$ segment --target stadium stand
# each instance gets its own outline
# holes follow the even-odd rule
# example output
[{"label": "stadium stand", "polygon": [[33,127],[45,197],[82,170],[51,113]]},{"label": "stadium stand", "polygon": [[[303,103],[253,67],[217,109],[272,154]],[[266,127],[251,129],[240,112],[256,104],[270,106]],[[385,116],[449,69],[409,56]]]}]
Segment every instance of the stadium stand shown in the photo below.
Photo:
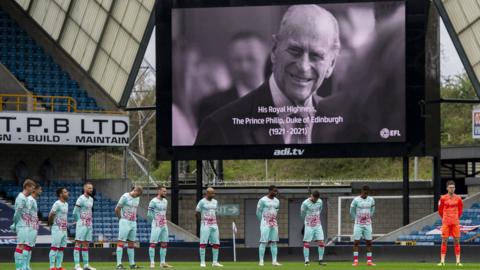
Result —
[{"label": "stadium stand", "polygon": [[[4,200],[0,195],[0,211],[1,215],[0,222],[0,246],[9,243],[16,241],[16,233],[10,230],[11,222],[7,218],[13,217],[14,213],[14,206],[11,201]],[[37,244],[51,243],[51,234],[48,228],[45,223],[41,222],[39,225],[37,236]]]},{"label": "stadium stand", "polygon": [[[36,95],[45,96],[66,96],[71,97],[77,101],[77,109],[84,111],[99,111],[103,109],[98,106],[94,98],[88,96],[87,92],[79,87],[78,83],[70,78],[68,74],[60,68],[60,66],[54,62],[52,58],[44,52],[40,46],[13,20],[9,16],[4,10],[0,9],[0,62],[7,67],[10,71],[19,81],[24,82],[27,89]],[[68,111],[69,107],[56,104],[53,110],[58,111]],[[51,109],[49,103],[51,98],[45,97],[43,101],[47,109]]]},{"label": "stadium stand", "polygon": [[[421,230],[417,231],[413,231],[407,235],[403,235],[398,237],[398,241],[414,241],[418,243],[425,243],[429,242],[440,243],[441,241],[441,234],[436,234],[430,235],[426,233],[433,231],[441,226],[441,222],[440,218],[433,224],[429,225],[425,225]],[[460,224],[464,226],[475,226],[480,225],[480,202],[475,202],[470,209],[465,209],[461,218]],[[464,242],[480,244],[480,235],[478,229],[477,229],[461,234],[461,241]]]},{"label": "stadium stand", "polygon": [[[117,203],[97,192],[95,198],[93,211],[94,231],[94,241],[116,241],[118,233],[118,220],[114,212]],[[55,193],[56,189],[63,186],[69,190],[69,213],[68,217],[69,227],[69,232],[73,237],[75,226],[71,223],[74,223],[72,213],[75,202],[82,193],[82,183],[62,182],[58,182],[43,188],[43,192],[38,201],[38,205],[42,220],[46,220],[51,207],[57,199]],[[137,224],[137,240],[141,243],[149,243],[151,225],[143,217],[138,217]],[[0,193],[4,193],[7,199],[14,200],[17,195],[21,191],[20,187],[12,183],[3,183],[0,186]],[[174,234],[169,236],[171,242],[181,242],[182,240],[176,239]]]}]

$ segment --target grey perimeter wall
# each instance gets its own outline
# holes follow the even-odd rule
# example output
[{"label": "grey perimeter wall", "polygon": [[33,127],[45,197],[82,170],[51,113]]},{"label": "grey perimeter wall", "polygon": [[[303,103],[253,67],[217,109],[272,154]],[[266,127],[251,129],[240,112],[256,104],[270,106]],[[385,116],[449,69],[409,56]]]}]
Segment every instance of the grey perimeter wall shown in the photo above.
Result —
[{"label": "grey perimeter wall", "polygon": [[[47,158],[52,163],[54,170],[54,180],[68,180],[73,181],[90,180],[85,178],[85,149],[77,147],[67,147],[15,145],[0,145],[0,176],[0,180],[15,180],[15,165],[20,161],[25,162],[30,176],[37,180],[41,179],[40,173],[42,164]],[[326,218],[323,223],[328,225],[324,228],[327,239],[335,237],[338,231],[338,198],[342,196],[358,196],[360,186],[364,184],[370,184],[373,197],[380,196],[401,195],[402,186],[401,182],[389,183],[371,182],[373,183],[361,183],[340,187],[317,187],[325,204],[324,209],[327,213]],[[241,243],[245,238],[246,233],[245,210],[247,200],[257,200],[266,194],[266,188],[257,188],[225,189],[217,189],[217,200],[222,204],[238,204],[240,208],[240,214],[236,216],[218,216],[221,239],[232,239],[232,222],[236,223],[238,230],[237,238]],[[374,234],[385,234],[403,226],[402,205],[402,199],[380,199],[376,199],[377,210],[374,220]],[[280,188],[280,198],[279,226],[280,238],[286,243],[292,232],[299,231],[303,228],[289,228],[292,218],[300,218],[298,211],[289,211],[289,205],[307,198],[309,192],[307,188]],[[196,233],[195,209],[196,203],[195,190],[182,190],[180,194],[179,211],[179,225],[193,234]],[[110,180],[94,181],[96,189],[115,201],[125,192],[129,190],[132,184],[128,181]],[[412,198],[410,206],[410,221],[412,222],[433,212],[433,198],[420,199]],[[348,235],[352,233],[352,223],[348,213],[351,199],[346,199],[342,201],[341,213],[342,217],[341,228],[342,235]],[[431,182],[413,182],[410,184],[411,190],[411,195],[433,195]],[[145,210],[150,200],[155,194],[155,190],[146,190],[141,200],[140,215],[145,215]],[[468,189],[474,191],[477,186],[472,186]],[[475,178],[475,183],[480,182]]]},{"label": "grey perimeter wall", "polygon": [[[236,216],[218,216],[221,240],[232,239],[232,222],[235,222],[238,230],[237,238],[241,243],[245,238],[246,231],[245,224],[246,201],[252,199],[257,200],[266,194],[267,190],[258,188],[224,189],[216,189],[216,198],[220,204],[238,204],[240,208],[240,214]],[[402,205],[402,199],[376,199],[377,210],[374,220],[374,234],[385,234],[403,226]],[[338,197],[343,196],[354,196],[359,194],[358,186],[351,186],[330,188],[320,187],[321,197],[325,204],[323,211],[327,211],[327,216],[325,232],[327,238],[330,239],[337,235],[338,225]],[[280,188],[280,196],[279,229],[280,237],[285,243],[289,237],[289,219],[300,218],[299,211],[289,212],[289,203],[295,203],[308,197],[308,188]],[[196,233],[195,209],[196,203],[195,190],[181,190],[179,206],[179,225],[194,234]],[[410,221],[412,222],[433,212],[433,198],[419,199],[412,198],[410,208]],[[127,183],[103,181],[95,181],[97,190],[117,201],[122,193],[127,191]],[[401,183],[379,184],[370,184],[373,196],[401,195]],[[342,203],[342,216],[341,231],[343,235],[352,234],[353,225],[348,213],[351,199],[344,199]],[[412,183],[411,195],[432,195],[431,183]],[[142,210],[146,209],[150,200],[154,197],[156,191],[152,189],[144,192],[141,199],[141,206]],[[301,230],[301,226],[290,231]],[[170,208],[167,216],[170,220]],[[140,211],[141,215],[146,212]],[[168,206],[171,207],[171,201]]]},{"label": "grey perimeter wall", "polygon": [[[237,237],[240,239],[245,239],[245,201],[248,199],[258,199],[264,195],[266,191],[260,192],[256,190],[246,193],[233,190],[217,190],[217,194],[216,199],[221,203],[236,204],[240,204],[240,215],[235,217],[219,217],[219,225],[221,238],[228,239],[232,239],[232,222],[236,223],[238,231]],[[377,208],[377,212],[373,227],[375,234],[385,234],[402,226],[402,199],[388,200],[376,200]],[[279,237],[285,239],[289,238],[289,218],[292,214],[300,219],[299,208],[298,211],[289,213],[288,211],[290,200],[301,199],[305,199],[308,195],[308,191],[296,193],[300,190],[288,190],[280,189],[281,194],[279,196],[280,203],[279,220]],[[324,211],[327,211],[327,228],[324,228],[327,237],[331,238],[337,235],[338,225],[338,196],[350,196],[352,193],[339,193],[335,192],[329,193],[322,193],[321,197],[325,204]],[[195,234],[196,226],[194,217],[195,201],[195,195],[191,194],[181,194],[179,222],[179,225]],[[433,208],[432,203],[432,199],[412,199],[410,216],[412,221],[431,213]],[[351,200],[342,200],[342,234],[352,234],[353,226],[348,213]],[[393,195],[399,193],[385,190],[382,190],[374,193],[384,195]],[[430,191],[424,189],[422,195]],[[296,228],[300,231],[303,228]]]}]

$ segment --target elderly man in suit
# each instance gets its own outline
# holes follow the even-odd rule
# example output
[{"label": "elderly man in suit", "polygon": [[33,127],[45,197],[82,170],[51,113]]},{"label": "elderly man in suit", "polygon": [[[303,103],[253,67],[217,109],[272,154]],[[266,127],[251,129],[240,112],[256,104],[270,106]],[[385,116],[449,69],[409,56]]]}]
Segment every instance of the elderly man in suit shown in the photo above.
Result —
[{"label": "elderly man in suit", "polygon": [[[310,120],[318,116],[318,105],[322,101],[314,95],[324,81],[332,75],[340,48],[339,28],[336,18],[328,11],[316,5],[296,5],[288,8],[282,19],[278,33],[273,36],[274,45],[270,57],[272,64],[273,74],[258,88],[242,98],[218,110],[206,118],[201,126],[196,139],[195,145],[233,145],[256,144],[305,144],[325,141],[329,138],[321,138],[318,132],[314,131],[316,125]],[[336,136],[336,131],[328,131],[328,136]],[[325,107],[333,109],[333,105]]]}]

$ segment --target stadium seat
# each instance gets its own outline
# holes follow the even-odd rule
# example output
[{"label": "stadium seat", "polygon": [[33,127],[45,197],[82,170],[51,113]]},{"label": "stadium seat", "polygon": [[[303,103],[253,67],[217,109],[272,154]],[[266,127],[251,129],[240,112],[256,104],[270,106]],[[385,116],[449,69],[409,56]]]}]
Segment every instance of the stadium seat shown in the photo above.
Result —
[{"label": "stadium seat", "polygon": [[[439,219],[434,222],[436,223],[430,225],[426,225],[419,231],[413,231],[408,235],[402,235],[397,238],[397,241],[407,241],[428,242],[441,243],[441,235],[425,235],[430,231],[440,226],[441,226],[441,220]],[[480,225],[480,202],[478,202],[473,204],[471,208],[464,209],[463,214],[460,220],[460,224],[468,226]],[[480,234],[480,230],[475,230],[467,233],[462,233],[461,239],[462,243]],[[472,242],[476,244],[480,244],[480,238],[473,240]]]},{"label": "stadium seat", "polygon": [[[103,110],[96,104],[95,100],[87,95],[86,91],[80,88],[77,82],[73,81],[66,72],[62,71],[59,65],[55,63],[51,57],[45,53],[41,47],[31,38],[27,34],[15,21],[11,19],[7,13],[0,9],[0,62],[6,66],[19,80],[25,82],[27,88],[35,94],[40,95],[53,95],[69,96],[75,99],[80,96],[85,99],[83,110]],[[54,110],[65,112],[69,110],[65,106],[55,106]]]},{"label": "stadium seat", "polygon": [[[118,235],[118,220],[114,212],[116,202],[97,192],[95,199],[93,211],[94,240],[98,240],[102,235],[104,240],[115,241]],[[48,216],[49,212],[53,204],[57,199],[55,192],[59,187],[66,187],[70,192],[68,203],[69,203],[69,209],[68,222],[73,223],[74,222],[72,214],[74,205],[77,198],[81,195],[83,188],[82,183],[76,183],[68,181],[62,182],[55,182],[48,186],[43,187],[43,192],[38,201],[39,212],[45,221]],[[151,230],[151,226],[146,219],[138,216],[137,223],[137,240],[143,243],[148,243]],[[21,188],[13,183],[8,183],[0,185],[0,192],[4,192],[9,199],[13,200],[21,190]],[[75,226],[70,226],[69,230],[72,235],[75,231]],[[172,241],[175,241],[175,237],[169,236]]]}]

